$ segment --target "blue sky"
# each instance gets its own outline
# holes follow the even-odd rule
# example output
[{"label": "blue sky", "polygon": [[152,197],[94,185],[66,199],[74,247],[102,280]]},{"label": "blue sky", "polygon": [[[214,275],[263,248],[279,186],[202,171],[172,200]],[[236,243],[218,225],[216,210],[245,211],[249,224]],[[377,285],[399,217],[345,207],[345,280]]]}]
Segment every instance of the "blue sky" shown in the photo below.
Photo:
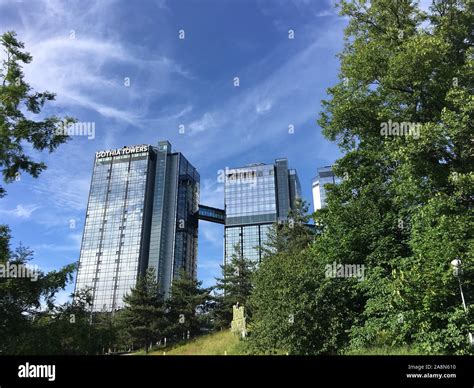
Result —
[{"label": "blue sky", "polygon": [[[0,0],[0,31],[15,30],[33,57],[33,62],[24,68],[26,80],[37,91],[49,90],[57,93],[56,101],[48,105],[43,114],[71,115],[82,122],[95,122],[95,139],[77,135],[52,154],[32,152],[36,159],[45,161],[49,168],[36,180],[24,174],[19,181],[5,186],[9,194],[0,201],[0,223],[6,223],[12,228],[13,246],[21,242],[35,251],[35,264],[48,271],[78,260],[93,160],[95,151],[137,144],[155,144],[160,140],[169,140],[176,151],[180,151],[199,170],[201,177],[201,204],[223,207],[223,186],[218,180],[218,170],[258,162],[273,162],[276,158],[287,157],[291,167],[297,169],[306,201],[311,201],[311,181],[317,167],[332,164],[340,155],[336,146],[323,137],[316,121],[327,88],[336,83],[339,65],[336,55],[342,49],[345,20],[338,16],[332,0],[271,0],[263,1],[238,0],[111,1]],[[223,226],[200,221],[198,275],[206,286],[213,284],[222,260]],[[59,301],[63,301],[73,289],[70,285]],[[289,29],[294,30],[294,39],[288,39]],[[240,86],[234,87],[234,77],[239,77]],[[184,30],[185,39],[179,39],[179,30]],[[124,86],[125,77],[130,80],[130,86]],[[289,133],[289,125],[294,125],[294,133]],[[184,134],[179,132],[180,125],[184,125]]]}]

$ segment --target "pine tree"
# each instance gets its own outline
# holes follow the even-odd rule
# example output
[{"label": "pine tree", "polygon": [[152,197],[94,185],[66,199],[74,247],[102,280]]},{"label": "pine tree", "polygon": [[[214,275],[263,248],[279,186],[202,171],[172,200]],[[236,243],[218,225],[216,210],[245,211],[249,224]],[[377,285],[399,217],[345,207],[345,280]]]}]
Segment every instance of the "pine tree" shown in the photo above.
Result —
[{"label": "pine tree", "polygon": [[[31,148],[40,151],[47,150],[51,153],[61,144],[68,140],[68,135],[57,131],[59,124],[66,128],[76,120],[69,117],[62,119],[56,116],[47,117],[39,121],[35,121],[30,118],[31,114],[38,115],[45,103],[55,99],[55,94],[48,91],[42,92],[34,92],[30,86],[25,82],[21,64],[29,64],[32,60],[32,56],[23,50],[25,45],[17,40],[15,32],[9,31],[0,36],[0,44],[3,48],[6,58],[2,63],[0,70],[0,169],[6,182],[12,182],[23,170],[36,178],[46,167],[45,162],[37,162],[27,155],[24,149],[24,144],[30,144]],[[5,194],[5,190],[0,186],[0,198]]]},{"label": "pine tree", "polygon": [[143,345],[147,354],[148,347],[153,340],[156,340],[162,336],[164,329],[164,305],[162,296],[159,292],[159,287],[155,279],[154,269],[148,269],[145,276],[141,277],[132,291],[123,298],[126,305],[120,316],[126,328],[126,330],[132,339]]},{"label": "pine tree", "polygon": [[220,291],[220,294],[216,296],[216,300],[217,304],[213,313],[215,319],[214,325],[219,328],[228,328],[232,320],[233,310],[233,306],[237,304],[246,308],[246,314],[250,315],[247,303],[252,290],[252,277],[256,267],[256,263],[244,257],[242,253],[240,243],[237,243],[234,247],[234,251],[229,262],[221,266],[222,274],[222,278],[216,279],[217,283],[215,289]]},{"label": "pine tree", "polygon": [[185,339],[189,336],[194,336],[200,333],[206,320],[210,307],[211,298],[210,297],[210,289],[202,288],[202,282],[198,281],[183,270],[181,270],[178,277],[173,281],[170,292],[170,296],[166,301],[166,311],[167,329],[166,331],[168,336],[177,340]]}]

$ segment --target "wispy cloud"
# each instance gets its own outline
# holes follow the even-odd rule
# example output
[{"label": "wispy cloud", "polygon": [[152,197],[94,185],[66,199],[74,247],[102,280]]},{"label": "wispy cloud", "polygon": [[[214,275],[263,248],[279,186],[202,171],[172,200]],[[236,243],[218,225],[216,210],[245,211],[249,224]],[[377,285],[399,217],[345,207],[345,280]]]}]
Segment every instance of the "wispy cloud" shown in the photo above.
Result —
[{"label": "wispy cloud", "polygon": [[[173,77],[192,79],[191,72],[178,63],[157,45],[156,50],[152,53],[145,51],[138,45],[120,38],[117,28],[114,33],[108,26],[119,24],[117,12],[120,7],[112,0],[93,2],[66,3],[54,0],[45,0],[29,4],[20,2],[13,9],[21,21],[20,25],[13,26],[33,57],[33,62],[24,69],[27,80],[36,90],[51,90],[57,94],[56,106],[76,108],[81,107],[92,110],[107,118],[114,118],[120,123],[131,125],[140,125],[139,119],[147,116],[151,97],[177,90]],[[165,9],[166,5],[163,0],[156,2],[158,8]]]},{"label": "wispy cloud", "polygon": [[0,209],[0,213],[11,217],[23,219],[29,219],[36,210],[40,208],[40,206],[36,205],[25,205],[19,204],[13,209]]},{"label": "wispy cloud", "polygon": [[260,114],[267,113],[272,107],[272,103],[268,99],[257,104],[255,109],[256,111],[256,113]]},{"label": "wispy cloud", "polygon": [[189,124],[189,128],[191,132],[193,135],[204,131],[208,131],[216,127],[216,122],[212,113],[206,112],[202,117],[194,121]]},{"label": "wispy cloud", "polygon": [[[316,95],[324,96],[324,88],[327,83],[327,76],[324,70],[328,67],[337,67],[334,48],[336,42],[340,41],[342,36],[342,25],[335,29],[321,32],[318,38],[269,74],[266,78],[257,80],[249,79],[250,87],[233,97],[229,90],[229,97],[199,119],[198,123],[209,123],[209,125],[199,125],[198,136],[194,136],[192,152],[199,153],[204,149],[214,150],[207,156],[205,161],[211,164],[218,160],[225,160],[251,149],[267,145],[275,141],[280,142],[288,139],[288,125],[298,126],[309,123],[313,125],[319,106],[319,99]],[[253,68],[248,68],[241,79],[246,76],[251,77],[260,70]],[[269,66],[268,62],[264,61],[257,66]],[[318,135],[315,131],[312,135],[315,140]],[[262,114],[271,110],[272,114]]]}]

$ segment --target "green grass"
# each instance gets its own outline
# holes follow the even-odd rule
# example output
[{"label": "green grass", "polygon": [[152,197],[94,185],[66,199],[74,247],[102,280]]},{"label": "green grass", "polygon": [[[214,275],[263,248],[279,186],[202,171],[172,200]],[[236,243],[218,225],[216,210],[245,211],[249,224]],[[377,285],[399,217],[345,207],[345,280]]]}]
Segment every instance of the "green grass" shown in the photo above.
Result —
[{"label": "green grass", "polygon": [[[243,344],[238,337],[234,335],[228,330],[202,336],[182,344],[177,344],[173,346],[149,352],[149,355],[162,355],[165,351],[165,355],[244,355]],[[134,354],[143,355],[143,351]]]},{"label": "green grass", "polygon": [[[244,343],[236,336],[231,333],[230,330],[226,330],[202,336],[183,343],[176,344],[151,351],[147,354],[157,356],[164,355],[242,355],[246,354],[244,348]],[[402,347],[377,347],[348,351],[344,355],[355,356],[359,355],[362,356],[373,355],[378,356],[411,355],[425,355],[420,350],[409,346]],[[132,354],[136,355],[145,355],[144,350]],[[286,353],[282,351],[277,355],[285,355]]]}]

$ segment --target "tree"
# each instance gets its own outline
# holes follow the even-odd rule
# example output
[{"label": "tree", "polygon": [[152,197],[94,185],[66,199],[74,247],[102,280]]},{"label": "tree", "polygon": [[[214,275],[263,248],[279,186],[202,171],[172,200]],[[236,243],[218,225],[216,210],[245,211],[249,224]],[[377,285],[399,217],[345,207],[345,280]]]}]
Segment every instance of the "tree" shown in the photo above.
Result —
[{"label": "tree", "polygon": [[306,248],[311,241],[313,241],[314,233],[308,225],[310,218],[308,214],[308,205],[305,201],[297,200],[294,209],[291,209],[286,220],[281,220],[273,224],[268,233],[266,241],[261,248],[264,256],[271,256],[275,253],[281,253],[302,250]]},{"label": "tree", "polygon": [[145,276],[140,277],[135,287],[123,298],[126,305],[120,316],[124,323],[127,331],[131,338],[141,344],[145,347],[145,352],[148,353],[148,347],[151,342],[159,338],[163,332],[164,327],[164,311],[163,298],[159,291],[159,287],[155,279],[154,269],[148,269]]},{"label": "tree", "polygon": [[[465,289],[468,299],[472,301],[472,236],[466,232],[472,228],[473,150],[471,141],[473,130],[473,44],[470,32],[474,19],[471,0],[435,0],[428,13],[423,12],[411,1],[380,0],[375,2],[341,1],[341,14],[349,18],[344,50],[340,55],[341,65],[340,82],[328,90],[330,99],[325,101],[319,122],[326,137],[338,143],[345,155],[335,165],[336,174],[348,178],[328,193],[328,209],[320,214],[324,228],[316,253],[324,264],[334,258],[343,262],[357,262],[366,266],[368,274],[366,280],[355,285],[348,292],[356,292],[366,303],[360,315],[355,317],[351,331],[351,347],[415,344],[428,352],[467,352],[467,316],[462,317],[455,279],[451,276],[450,261],[460,257],[466,264]],[[411,131],[400,132],[403,125]]]},{"label": "tree", "polygon": [[210,295],[210,289],[202,288],[202,282],[198,281],[182,269],[177,278],[173,279],[169,297],[166,301],[167,336],[178,340],[186,338],[188,335],[193,336],[198,335],[201,331],[209,310],[211,300]]},{"label": "tree", "polygon": [[95,351],[101,354],[106,354],[110,352],[114,352],[121,348],[118,346],[123,346],[120,342],[119,331],[120,327],[119,322],[113,312],[98,312],[93,315],[92,323],[93,333],[93,338],[95,346]]},{"label": "tree", "polygon": [[22,330],[18,335],[15,351],[16,354],[33,355],[96,355],[104,353],[114,346],[117,341],[117,328],[110,313],[102,313],[92,312],[92,294],[90,289],[83,289],[71,295],[72,300],[61,305],[35,312],[28,322],[27,330]]},{"label": "tree", "polygon": [[[55,100],[55,94],[48,91],[36,92],[25,82],[22,65],[32,62],[32,56],[23,50],[25,45],[17,39],[15,33],[10,31],[0,35],[0,43],[5,53],[5,57],[0,68],[0,168],[5,182],[12,182],[23,170],[36,178],[46,167],[45,162],[36,162],[26,153],[24,148],[27,143],[35,150],[52,152],[69,138],[59,128],[65,128],[76,121],[68,116],[63,119],[56,116],[46,117],[39,121],[31,119],[31,114],[39,115],[46,102]],[[46,274],[38,270],[33,278],[28,278],[1,276],[0,281],[0,334],[3,338],[0,348],[2,354],[54,354],[65,350],[56,346],[58,337],[59,321],[55,304],[55,295],[71,281],[77,264],[70,264],[57,271],[53,271]],[[32,251],[21,245],[12,252],[9,247],[10,231],[6,225],[0,225],[0,263],[8,269],[10,265],[25,269],[33,255]],[[5,196],[5,190],[0,185],[0,197]],[[41,305],[44,301],[46,308]]]},{"label": "tree", "polygon": [[[26,354],[28,349],[33,353],[47,352],[46,348],[38,347],[34,349],[28,346],[35,342],[31,336],[37,331],[33,324],[34,320],[43,315],[42,302],[50,310],[54,308],[55,298],[58,291],[65,288],[66,284],[71,281],[76,268],[76,264],[70,264],[57,271],[52,271],[46,274],[36,268],[30,267],[29,276],[20,276],[20,273],[27,274],[26,270],[33,256],[33,252],[27,248],[21,245],[12,252],[9,247],[10,235],[8,228],[3,227],[0,237],[0,261],[2,276],[0,276],[0,335],[3,339],[0,343],[0,354]],[[37,336],[44,338],[44,331]],[[29,336],[28,340],[23,339],[25,335]]]},{"label": "tree", "polygon": [[23,354],[58,355],[62,355],[99,354],[97,343],[93,337],[93,328],[91,325],[91,316],[92,298],[90,290],[82,290],[70,296],[74,299],[59,306],[51,306],[48,309],[38,312],[31,324],[31,329],[27,332],[22,334],[22,338],[25,345],[22,351]]},{"label": "tree", "polygon": [[[233,306],[237,304],[247,307],[247,303],[252,290],[252,277],[255,270],[256,263],[245,258],[241,251],[240,242],[234,246],[234,251],[229,262],[221,266],[222,274],[222,278],[216,279],[217,283],[215,289],[220,290],[222,293],[216,296],[217,304],[212,312],[215,317],[215,326],[219,328],[228,328],[232,320],[233,312]],[[246,309],[247,314],[250,312]]]},{"label": "tree", "polygon": [[[40,92],[34,92],[29,84],[25,82],[21,64],[29,64],[32,60],[32,56],[23,50],[25,45],[17,40],[15,32],[9,31],[0,36],[0,43],[6,55],[6,59],[2,63],[0,70],[0,167],[5,182],[12,182],[23,170],[36,178],[46,167],[45,162],[37,162],[27,155],[24,149],[25,143],[29,143],[33,149],[41,151],[46,150],[52,152],[61,144],[68,140],[68,136],[56,130],[61,126],[65,128],[76,121],[70,117],[60,118],[56,116],[47,117],[38,122],[27,117],[26,113],[39,114],[47,101],[55,100],[55,94],[48,91]],[[0,186],[0,197],[5,194],[5,190]]]},{"label": "tree", "polygon": [[4,264],[8,261],[10,252],[10,248],[9,244],[11,236],[10,233],[10,229],[5,225],[0,225],[0,264]]},{"label": "tree", "polygon": [[333,282],[325,278],[325,267],[317,253],[318,247],[314,243],[320,238],[307,226],[308,218],[306,204],[301,203],[289,214],[288,221],[274,224],[269,233],[268,242],[264,248],[264,255],[254,277],[254,286],[250,299],[252,317],[249,327],[250,332],[248,345],[251,352],[262,353],[288,352],[294,354],[310,354],[335,353],[344,341],[345,330],[350,328],[350,311],[354,297],[351,292],[341,297],[335,295],[335,289],[342,290],[348,289],[357,280],[351,279]]}]

